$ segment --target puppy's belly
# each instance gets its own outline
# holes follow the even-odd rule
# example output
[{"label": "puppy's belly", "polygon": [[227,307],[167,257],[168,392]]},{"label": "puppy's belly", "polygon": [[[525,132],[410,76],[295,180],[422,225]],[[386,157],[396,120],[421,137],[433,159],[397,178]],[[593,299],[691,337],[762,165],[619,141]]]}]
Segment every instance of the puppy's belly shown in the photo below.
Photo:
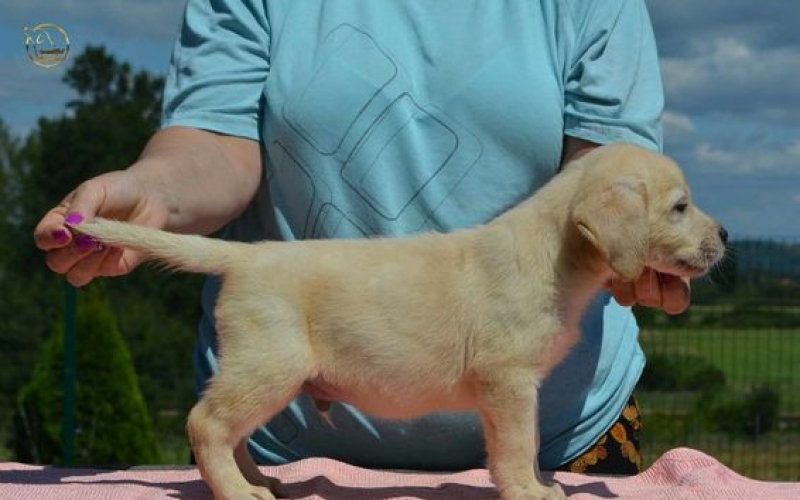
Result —
[{"label": "puppy's belly", "polygon": [[415,390],[407,385],[401,389],[393,388],[389,385],[366,382],[355,384],[333,384],[320,377],[303,384],[302,391],[314,399],[321,406],[333,401],[349,404],[370,415],[386,419],[409,419],[435,412],[459,412],[474,409],[476,404],[474,393],[465,383],[451,390],[431,391],[430,387],[421,387]]}]

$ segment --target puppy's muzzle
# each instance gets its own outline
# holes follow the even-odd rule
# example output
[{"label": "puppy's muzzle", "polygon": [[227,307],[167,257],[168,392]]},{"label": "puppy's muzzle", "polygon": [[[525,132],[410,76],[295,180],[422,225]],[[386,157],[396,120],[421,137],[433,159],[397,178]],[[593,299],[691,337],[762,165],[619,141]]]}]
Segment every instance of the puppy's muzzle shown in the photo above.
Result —
[{"label": "puppy's muzzle", "polygon": [[720,239],[723,244],[727,244],[729,236],[729,234],[727,230],[722,226],[720,226],[718,230],[718,234]]}]

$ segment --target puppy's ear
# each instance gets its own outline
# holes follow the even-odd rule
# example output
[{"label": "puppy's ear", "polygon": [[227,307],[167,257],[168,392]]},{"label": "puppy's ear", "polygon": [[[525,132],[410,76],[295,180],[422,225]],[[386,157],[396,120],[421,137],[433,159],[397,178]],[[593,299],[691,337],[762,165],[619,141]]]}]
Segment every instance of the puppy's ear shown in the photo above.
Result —
[{"label": "puppy's ear", "polygon": [[604,186],[601,191],[586,190],[574,206],[572,214],[573,221],[579,231],[598,251],[612,269],[625,281],[632,281],[638,278],[644,268],[648,249],[649,229],[646,194],[643,184],[620,181]]}]

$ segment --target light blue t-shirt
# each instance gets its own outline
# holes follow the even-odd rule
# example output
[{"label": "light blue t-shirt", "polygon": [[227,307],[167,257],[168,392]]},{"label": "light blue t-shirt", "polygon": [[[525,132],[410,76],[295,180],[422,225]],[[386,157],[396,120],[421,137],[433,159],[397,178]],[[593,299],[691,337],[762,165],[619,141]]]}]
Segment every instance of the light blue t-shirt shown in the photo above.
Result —
[{"label": "light blue t-shirt", "polygon": [[[189,126],[262,141],[265,153],[265,180],[248,210],[227,228],[227,237],[240,240],[372,237],[458,229],[486,222],[521,201],[555,175],[559,167],[564,134],[599,143],[629,141],[659,150],[662,89],[654,40],[643,0],[189,0],[184,25],[176,45],[165,94],[164,126]],[[310,456],[327,456],[370,467],[454,469],[482,466],[485,455],[479,418],[473,414],[436,414],[409,422],[385,422],[368,417],[349,405],[334,404],[331,415],[336,427],[327,425],[308,398],[303,395],[252,437],[251,450],[262,463],[280,463]],[[645,362],[637,341],[638,329],[630,311],[602,294],[587,312],[582,340],[546,382],[540,393],[541,467],[554,468],[584,452],[615,422],[634,388]],[[210,278],[204,290],[204,310],[196,355],[200,388],[216,369],[213,316],[218,281]]]}]

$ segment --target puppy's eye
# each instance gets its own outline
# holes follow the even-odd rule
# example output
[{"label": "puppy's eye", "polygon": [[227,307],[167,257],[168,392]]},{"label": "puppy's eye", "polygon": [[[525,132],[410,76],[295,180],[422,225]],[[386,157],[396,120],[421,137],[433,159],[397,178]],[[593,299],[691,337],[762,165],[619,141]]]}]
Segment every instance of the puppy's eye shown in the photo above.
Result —
[{"label": "puppy's eye", "polygon": [[684,213],[688,208],[688,203],[686,202],[680,202],[675,205],[674,204],[673,210],[678,213]]}]

